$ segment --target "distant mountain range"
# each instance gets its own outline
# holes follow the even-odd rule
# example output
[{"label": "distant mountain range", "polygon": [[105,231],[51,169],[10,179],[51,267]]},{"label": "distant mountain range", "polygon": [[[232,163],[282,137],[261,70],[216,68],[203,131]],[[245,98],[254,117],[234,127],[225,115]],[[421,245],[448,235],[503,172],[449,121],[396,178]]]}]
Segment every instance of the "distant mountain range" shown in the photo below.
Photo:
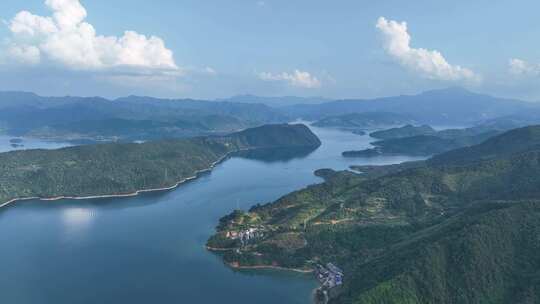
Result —
[{"label": "distant mountain range", "polygon": [[540,105],[533,103],[518,100],[501,98],[471,92],[461,88],[449,88],[447,89],[428,91],[417,95],[388,97],[373,99],[343,100],[333,101],[320,104],[301,104],[285,107],[281,109],[285,113],[291,117],[312,120],[317,120],[327,117],[353,113],[370,112],[390,112],[410,115],[422,123],[439,124],[469,124],[502,116],[527,113],[533,111],[540,114]]},{"label": "distant mountain range", "polygon": [[126,141],[186,137],[231,132],[241,129],[271,123],[282,123],[302,118],[308,120],[318,120],[320,125],[329,126],[326,122],[340,116],[346,120],[355,116],[366,116],[359,127],[388,125],[388,116],[403,117],[392,121],[398,126],[410,123],[438,125],[471,125],[484,122],[517,126],[540,123],[540,105],[518,100],[506,99],[473,93],[461,88],[450,88],[425,92],[417,95],[360,100],[342,100],[332,101],[319,97],[264,97],[249,95],[242,95],[216,101],[185,99],[165,99],[137,96],[131,96],[110,100],[99,97],[44,97],[24,92],[0,92],[0,132],[14,135],[67,140],[79,139],[122,140]]},{"label": "distant mountain range", "polygon": [[230,132],[250,127],[271,123],[281,123],[289,120],[286,116],[277,110],[266,105],[229,102],[222,102],[184,99],[178,100],[133,96],[110,100],[99,97],[43,97],[32,93],[18,92],[0,92],[0,127],[5,133],[21,136],[32,136],[55,139],[99,139],[147,140],[163,138],[191,137],[191,136]]}]

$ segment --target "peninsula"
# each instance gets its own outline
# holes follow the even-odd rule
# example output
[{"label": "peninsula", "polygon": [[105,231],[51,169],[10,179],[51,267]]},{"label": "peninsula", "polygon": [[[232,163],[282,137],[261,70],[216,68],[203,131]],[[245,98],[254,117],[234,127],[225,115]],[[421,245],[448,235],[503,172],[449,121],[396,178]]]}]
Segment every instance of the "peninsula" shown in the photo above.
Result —
[{"label": "peninsula", "polygon": [[534,303],[540,300],[538,272],[530,271],[540,267],[538,256],[540,224],[540,125],[508,131],[477,145],[448,152],[424,161],[390,166],[354,168],[367,173],[363,174],[346,171],[319,170],[315,173],[326,181],[289,194],[272,203],[255,206],[248,211],[236,211],[220,220],[216,234],[209,239],[207,246],[230,250],[222,252],[224,261],[238,267],[266,265],[299,269],[315,269],[322,284],[318,297],[333,303]]},{"label": "peninsula", "polygon": [[279,124],[260,126],[224,136],[211,136],[186,139],[158,141],[139,144],[131,143],[125,144],[117,143],[71,147],[55,150],[31,150],[0,153],[0,206],[5,206],[10,203],[19,200],[37,198],[47,200],[66,198],[86,198],[131,196],[143,192],[171,189],[183,182],[194,178],[200,173],[208,170],[232,153],[247,150],[271,148],[295,148],[304,147],[316,149],[320,144],[320,140],[304,125]]}]

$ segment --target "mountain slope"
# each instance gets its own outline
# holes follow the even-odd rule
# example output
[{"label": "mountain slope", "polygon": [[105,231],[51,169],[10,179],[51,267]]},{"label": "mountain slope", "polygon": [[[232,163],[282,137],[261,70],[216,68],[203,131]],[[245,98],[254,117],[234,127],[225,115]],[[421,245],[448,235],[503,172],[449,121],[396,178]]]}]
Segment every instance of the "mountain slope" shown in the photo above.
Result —
[{"label": "mountain slope", "polygon": [[[276,265],[294,268],[309,269],[316,263],[334,263],[344,269],[344,286],[328,290],[333,303],[510,303],[537,303],[540,299],[540,259],[538,253],[540,246],[540,148],[533,143],[540,141],[540,126],[531,126],[502,134],[490,140],[489,149],[481,147],[487,143],[465,149],[453,160],[451,151],[444,160],[420,162],[370,169],[368,174],[357,174],[349,171],[335,172],[328,170],[318,171],[318,175],[325,177],[325,182],[287,195],[272,203],[254,207],[248,212],[238,211],[221,219],[216,233],[207,243],[212,248],[233,249],[222,256],[230,265]],[[246,245],[231,237],[234,233],[254,228],[259,234]],[[503,149],[510,144],[514,145],[512,149]]]},{"label": "mountain slope", "polygon": [[540,259],[537,253],[540,249],[540,201],[532,202],[496,203],[484,203],[471,209],[425,231],[411,235],[409,240],[395,244],[382,256],[355,269],[355,273],[362,274],[352,277],[348,287],[348,292],[331,301],[331,303],[456,303],[538,303],[540,299]]},{"label": "mountain slope", "polygon": [[393,128],[391,129],[378,131],[370,133],[371,137],[379,139],[392,139],[409,137],[423,135],[431,135],[437,132],[431,127],[427,125],[417,126],[410,125],[406,125],[398,128]]},{"label": "mountain slope", "polygon": [[[426,156],[435,155],[456,149],[475,145],[502,133],[507,130],[502,125],[481,125],[463,129],[449,129],[436,131],[428,127],[418,128],[410,126],[374,132],[371,136],[375,136],[387,137],[387,139],[377,141],[370,143],[375,147],[357,151],[347,151],[343,152],[343,156],[348,157],[371,157],[383,155],[415,155]],[[418,135],[406,136],[405,135],[416,133],[427,133]]]},{"label": "mountain slope", "polygon": [[498,158],[526,151],[540,149],[540,128],[536,127],[525,127],[523,128],[515,129],[488,140],[479,145],[464,148],[448,152],[434,157],[430,162],[435,164],[440,163],[447,163],[458,164]]}]

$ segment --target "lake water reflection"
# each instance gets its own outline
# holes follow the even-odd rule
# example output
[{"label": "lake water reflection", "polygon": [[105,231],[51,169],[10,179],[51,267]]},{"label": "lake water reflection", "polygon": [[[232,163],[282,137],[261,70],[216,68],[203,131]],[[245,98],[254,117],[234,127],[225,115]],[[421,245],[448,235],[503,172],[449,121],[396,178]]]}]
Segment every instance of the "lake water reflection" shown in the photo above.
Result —
[{"label": "lake water reflection", "polygon": [[324,144],[315,151],[290,151],[256,152],[235,156],[221,164],[213,171],[173,191],[147,194],[134,198],[48,202],[32,201],[20,203],[0,211],[0,258],[2,262],[0,281],[1,303],[33,304],[38,303],[71,304],[76,303],[230,303],[241,304],[291,303],[310,304],[310,293],[317,283],[309,276],[292,273],[271,271],[241,272],[234,271],[225,266],[219,257],[205,250],[204,243],[213,232],[218,219],[238,207],[247,209],[253,205],[272,201],[285,194],[321,180],[313,175],[314,170],[322,168],[345,169],[354,164],[387,164],[417,159],[408,157],[383,157],[367,159],[346,159],[340,156],[342,151],[369,147],[370,138],[342,131],[313,128]]}]

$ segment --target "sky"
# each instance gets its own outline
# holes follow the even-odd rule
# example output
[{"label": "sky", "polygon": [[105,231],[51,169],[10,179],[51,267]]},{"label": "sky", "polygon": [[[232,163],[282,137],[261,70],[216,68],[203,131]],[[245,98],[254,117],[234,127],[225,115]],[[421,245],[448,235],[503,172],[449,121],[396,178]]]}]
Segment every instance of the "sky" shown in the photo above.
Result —
[{"label": "sky", "polygon": [[68,95],[118,97],[128,95],[148,95],[157,97],[214,99],[244,94],[267,96],[321,96],[329,98],[367,98],[416,93],[427,90],[461,85],[476,92],[540,102],[540,2],[536,0],[510,1],[486,0],[465,1],[389,0],[372,1],[356,0],[236,0],[232,1],[176,0],[1,0],[0,7],[0,90],[21,90],[56,96]]}]

